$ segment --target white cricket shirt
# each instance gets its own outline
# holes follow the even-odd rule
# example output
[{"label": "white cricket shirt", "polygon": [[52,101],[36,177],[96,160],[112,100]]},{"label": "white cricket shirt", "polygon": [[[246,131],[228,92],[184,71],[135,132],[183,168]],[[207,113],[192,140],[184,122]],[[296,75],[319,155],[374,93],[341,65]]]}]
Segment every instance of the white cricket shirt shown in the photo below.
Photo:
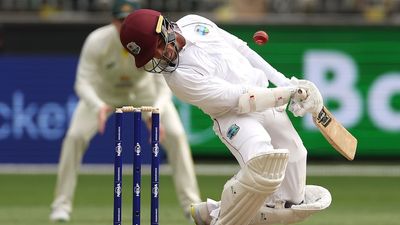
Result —
[{"label": "white cricket shirt", "polygon": [[164,73],[164,76],[173,93],[180,99],[198,107],[207,114],[214,118],[221,116],[237,108],[239,96],[245,93],[249,86],[258,87],[268,87],[268,76],[278,77],[277,80],[281,79],[283,84],[288,79],[286,78],[266,63],[268,67],[263,67],[262,70],[253,65],[251,61],[243,54],[251,50],[246,43],[234,36],[221,29],[213,22],[205,18],[195,15],[188,15],[177,21],[180,32],[186,40],[186,44],[179,53],[179,64],[177,69],[172,73]]}]

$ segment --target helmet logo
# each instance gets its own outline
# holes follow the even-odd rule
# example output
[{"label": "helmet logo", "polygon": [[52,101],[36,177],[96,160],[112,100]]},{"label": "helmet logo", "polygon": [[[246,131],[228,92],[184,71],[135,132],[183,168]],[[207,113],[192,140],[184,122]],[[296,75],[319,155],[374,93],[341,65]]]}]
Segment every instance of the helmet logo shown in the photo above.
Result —
[{"label": "helmet logo", "polygon": [[126,45],[126,46],[130,51],[132,54],[137,55],[140,53],[141,49],[139,45],[138,46],[135,42],[131,42]]}]

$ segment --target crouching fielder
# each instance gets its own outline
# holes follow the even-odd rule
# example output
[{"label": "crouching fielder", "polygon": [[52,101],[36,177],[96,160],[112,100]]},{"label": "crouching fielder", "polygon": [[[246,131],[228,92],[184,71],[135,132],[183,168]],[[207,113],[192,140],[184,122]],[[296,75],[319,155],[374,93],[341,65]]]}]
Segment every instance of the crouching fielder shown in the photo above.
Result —
[{"label": "crouching fielder", "polygon": [[[192,216],[197,225],[235,225],[288,223],[300,221],[312,213],[327,207],[330,202],[330,195],[325,189],[306,185],[306,164],[307,152],[299,136],[286,113],[286,105],[291,101],[291,109],[299,116],[322,107],[322,99],[315,85],[305,82],[293,82],[277,71],[246,45],[243,41],[221,29],[213,22],[205,18],[194,15],[185,16],[175,23],[163,17],[160,12],[145,9],[135,11],[126,18],[122,26],[120,38],[122,44],[135,58],[136,67],[143,67],[149,71],[162,73],[172,92],[181,100],[198,107],[211,117],[214,123],[213,130],[234,156],[241,167],[240,171],[224,185],[220,202],[210,201],[192,205]],[[268,88],[269,81],[273,82],[278,87]]]}]

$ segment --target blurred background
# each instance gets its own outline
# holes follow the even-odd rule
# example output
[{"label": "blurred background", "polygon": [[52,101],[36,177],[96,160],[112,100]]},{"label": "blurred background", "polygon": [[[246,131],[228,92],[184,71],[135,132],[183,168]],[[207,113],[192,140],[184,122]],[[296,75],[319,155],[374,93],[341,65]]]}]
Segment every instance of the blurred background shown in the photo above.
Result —
[{"label": "blurred background", "polygon": [[[323,95],[325,103],[338,120],[359,140],[355,161],[348,161],[333,149],[313,125],[310,117],[292,118],[295,126],[309,151],[308,183],[321,185],[331,190],[334,201],[329,210],[314,217],[304,224],[349,225],[399,224],[400,147],[400,0],[156,0],[142,0],[142,7],[159,10],[173,20],[190,13],[200,14],[213,20],[221,27],[241,38],[273,66],[288,77],[294,76],[315,82]],[[111,22],[111,0],[0,0],[0,224],[14,225],[37,224],[49,224],[48,218],[61,144],[77,100],[73,87],[79,54],[86,36],[95,29]],[[114,121],[112,117],[108,122],[105,134],[94,138],[84,159],[72,225],[110,224],[112,216],[112,165],[114,157]],[[238,169],[234,159],[212,131],[212,121],[198,109],[175,100],[178,109],[189,137],[203,199],[209,197],[218,199],[224,183]],[[177,201],[171,193],[173,189],[168,167],[161,167],[162,198],[161,219],[165,225],[189,224],[181,215]],[[128,179],[131,172],[132,118],[126,116],[124,151]],[[260,46],[253,43],[252,36],[258,30],[266,31],[270,38],[267,44]],[[127,223],[130,218],[128,211],[123,218]]]},{"label": "blurred background", "polygon": [[[312,80],[319,86],[327,105],[336,116],[360,141],[355,162],[370,161],[394,161],[400,159],[398,139],[400,135],[400,0],[254,0],[250,1],[230,0],[148,0],[140,2],[144,8],[152,8],[161,11],[173,20],[190,13],[200,14],[213,20],[220,26],[241,38],[278,70],[287,75]],[[0,164],[57,164],[61,141],[77,100],[73,90],[77,60],[85,38],[94,29],[110,22],[112,0],[0,0],[0,130]],[[196,108],[175,101],[189,136],[195,161],[228,161],[233,160],[228,151],[215,136],[211,128],[211,120]],[[314,127],[309,117],[293,119],[309,151],[310,161],[345,162]],[[113,119],[110,119],[106,134],[95,138],[84,160],[85,163],[112,164]],[[258,30],[265,30],[271,39],[265,46],[257,46],[252,41],[252,34]]]}]

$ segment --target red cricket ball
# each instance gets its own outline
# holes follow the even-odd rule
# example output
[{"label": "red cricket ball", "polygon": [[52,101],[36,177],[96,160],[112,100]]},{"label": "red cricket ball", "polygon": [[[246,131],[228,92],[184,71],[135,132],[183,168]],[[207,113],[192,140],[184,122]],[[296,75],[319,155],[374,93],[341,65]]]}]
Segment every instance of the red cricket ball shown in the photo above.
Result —
[{"label": "red cricket ball", "polygon": [[266,43],[269,39],[269,38],[268,34],[264,31],[258,31],[254,33],[253,38],[254,42],[259,45],[262,45]]}]

